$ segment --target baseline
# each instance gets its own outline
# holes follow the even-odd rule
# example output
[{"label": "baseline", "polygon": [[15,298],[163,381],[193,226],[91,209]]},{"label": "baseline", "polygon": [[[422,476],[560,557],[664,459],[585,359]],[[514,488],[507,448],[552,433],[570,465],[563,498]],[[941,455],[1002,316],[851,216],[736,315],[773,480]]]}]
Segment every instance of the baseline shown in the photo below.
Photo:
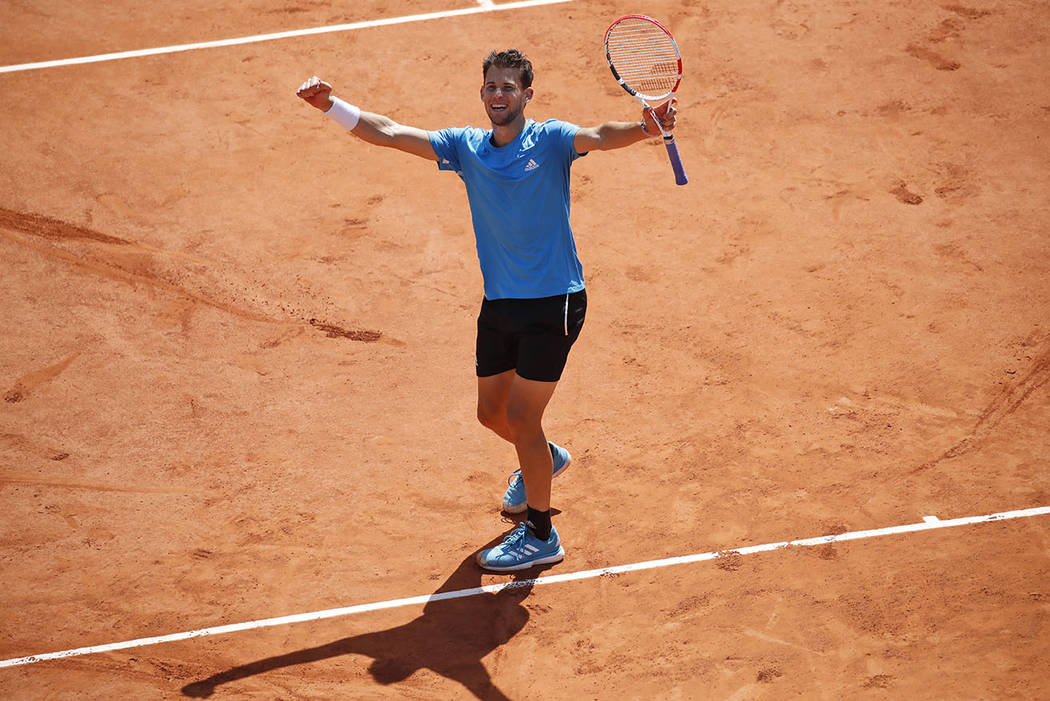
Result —
[{"label": "baseline", "polygon": [[929,515],[918,523],[743,547],[734,549],[675,557],[510,582],[467,589],[405,598],[218,626],[190,631],[10,659],[0,661],[0,668],[25,665],[45,661],[185,640],[195,638],[346,616],[355,614],[499,592],[503,590],[566,582],[712,560],[730,555],[747,555],[794,547],[810,547],[833,543],[1023,518],[1050,515],[1050,506],[944,520]]},{"label": "baseline", "polygon": [[125,59],[211,48],[225,47],[319,34],[349,31],[368,28],[424,21],[489,12],[509,10],[571,2],[575,0],[518,0],[513,2],[496,4],[490,1],[482,1],[474,7],[333,25],[297,30],[293,30],[235,38],[102,54],[82,57],[0,66],[0,73],[17,72]]}]

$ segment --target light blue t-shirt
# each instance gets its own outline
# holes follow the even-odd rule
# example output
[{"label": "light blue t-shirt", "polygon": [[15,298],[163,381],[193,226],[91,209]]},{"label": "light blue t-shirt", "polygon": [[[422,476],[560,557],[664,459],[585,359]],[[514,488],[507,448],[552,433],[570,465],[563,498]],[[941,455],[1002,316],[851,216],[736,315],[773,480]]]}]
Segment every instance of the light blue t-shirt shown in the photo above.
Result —
[{"label": "light blue t-shirt", "polygon": [[581,155],[574,150],[573,140],[580,127],[563,121],[551,120],[541,123],[529,120],[514,142],[497,148],[490,143],[492,131],[471,127],[446,129],[428,132],[430,142],[438,158],[439,169],[455,171],[465,183],[471,211],[486,299],[550,297],[584,289],[583,274],[569,222],[570,204],[570,164]]}]

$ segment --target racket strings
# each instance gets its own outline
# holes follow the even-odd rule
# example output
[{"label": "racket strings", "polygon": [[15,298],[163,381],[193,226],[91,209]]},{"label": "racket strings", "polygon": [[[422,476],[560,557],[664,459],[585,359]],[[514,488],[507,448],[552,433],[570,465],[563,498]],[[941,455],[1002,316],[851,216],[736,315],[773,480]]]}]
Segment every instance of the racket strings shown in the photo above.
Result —
[{"label": "racket strings", "polygon": [[660,28],[644,20],[636,20],[621,23],[610,30],[606,39],[606,47],[609,61],[625,84],[633,90],[653,94],[663,94],[671,92],[681,77],[678,51],[672,38]]}]

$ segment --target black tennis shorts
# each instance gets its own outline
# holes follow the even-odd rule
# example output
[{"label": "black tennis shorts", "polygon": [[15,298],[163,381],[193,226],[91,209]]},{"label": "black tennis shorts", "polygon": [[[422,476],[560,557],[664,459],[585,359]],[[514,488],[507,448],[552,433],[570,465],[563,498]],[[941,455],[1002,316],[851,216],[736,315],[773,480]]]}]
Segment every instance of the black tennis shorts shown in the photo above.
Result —
[{"label": "black tennis shorts", "polygon": [[575,292],[545,298],[484,300],[477,322],[476,367],[478,377],[486,377],[512,370],[525,379],[549,382],[560,380],[570,349],[578,337],[584,324],[587,302],[585,289]]}]

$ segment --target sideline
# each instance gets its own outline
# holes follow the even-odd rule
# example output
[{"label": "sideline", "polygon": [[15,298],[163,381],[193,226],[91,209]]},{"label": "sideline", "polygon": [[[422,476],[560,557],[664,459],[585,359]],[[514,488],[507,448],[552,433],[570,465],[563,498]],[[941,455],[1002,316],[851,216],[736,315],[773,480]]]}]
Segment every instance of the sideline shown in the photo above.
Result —
[{"label": "sideline", "polygon": [[1050,506],[978,516],[941,520],[934,516],[926,516],[918,523],[737,548],[723,551],[703,553],[542,577],[529,580],[520,580],[468,589],[391,600],[213,627],[128,641],[28,656],[0,661],[0,668],[32,664],[37,662],[185,640],[194,638],[338,617],[380,610],[499,592],[503,590],[566,582],[711,560],[721,557],[747,555],[793,547],[809,547],[838,542],[871,538],[1046,515],[1050,515]]},{"label": "sideline", "polygon": [[224,47],[311,35],[346,31],[423,21],[488,12],[509,10],[571,2],[575,0],[520,0],[506,3],[481,2],[474,7],[342,24],[227,39],[111,53],[82,57],[0,66],[0,73],[6,73],[92,63],[212,48]]}]

